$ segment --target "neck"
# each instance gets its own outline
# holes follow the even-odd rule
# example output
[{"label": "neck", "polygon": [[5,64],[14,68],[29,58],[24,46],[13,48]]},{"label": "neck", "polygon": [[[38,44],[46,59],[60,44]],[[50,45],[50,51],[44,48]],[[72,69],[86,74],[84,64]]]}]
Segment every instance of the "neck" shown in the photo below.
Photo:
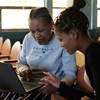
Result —
[{"label": "neck", "polygon": [[85,52],[90,43],[93,41],[89,36],[84,36],[86,37],[81,39],[83,40],[80,42],[79,51],[81,51],[84,55],[85,53]]}]

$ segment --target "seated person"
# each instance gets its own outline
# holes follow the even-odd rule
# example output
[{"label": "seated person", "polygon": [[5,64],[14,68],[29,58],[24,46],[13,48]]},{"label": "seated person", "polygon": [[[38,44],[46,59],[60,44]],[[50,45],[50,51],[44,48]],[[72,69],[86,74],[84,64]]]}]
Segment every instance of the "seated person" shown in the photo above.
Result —
[{"label": "seated person", "polygon": [[[92,100],[100,100],[100,66],[99,68],[100,62],[99,58],[100,56],[100,42],[96,42],[92,40],[88,34],[88,31],[89,21],[87,17],[80,9],[81,9],[86,5],[86,1],[84,0],[74,0],[73,5],[72,7],[67,8],[58,15],[60,16],[57,16],[54,26],[55,26],[54,29],[55,30],[54,33],[59,40],[62,47],[64,47],[68,53],[72,54],[76,52],[76,50],[78,50],[82,52],[85,56],[85,68],[88,79],[88,85],[93,88],[94,91],[92,93],[88,93],[84,92],[81,90],[80,91],[77,89],[70,87],[62,81],[57,78],[56,77],[55,75],[49,72],[44,72],[47,76],[40,80],[45,81],[50,83],[54,86],[60,90],[58,91],[65,91],[66,93],[67,94],[75,97],[76,99],[74,100],[81,100],[82,97],[86,95],[91,98],[89,99]],[[87,83],[87,78],[86,81],[85,79],[86,83]]]},{"label": "seated person", "polygon": [[[51,72],[57,76],[58,78],[64,82],[69,86],[71,86],[74,82],[76,78],[76,70],[75,57],[74,53],[73,55],[71,55],[62,48],[60,47],[60,43],[56,37],[55,36],[53,30],[53,20],[48,9],[44,7],[42,7],[38,8],[32,9],[29,15],[28,24],[29,22],[29,28],[30,32],[26,35],[23,41],[23,46],[21,51],[18,57],[17,67],[17,71],[22,78],[23,76],[26,80],[30,80],[31,77],[34,76],[34,71],[31,70],[35,69],[42,69],[42,70]],[[50,94],[58,91],[58,88],[54,87],[54,86],[47,82],[42,82],[41,80],[41,84],[44,86],[37,91],[42,94],[43,92],[43,96],[45,94]],[[47,97],[47,99],[45,100],[51,99]]]}]

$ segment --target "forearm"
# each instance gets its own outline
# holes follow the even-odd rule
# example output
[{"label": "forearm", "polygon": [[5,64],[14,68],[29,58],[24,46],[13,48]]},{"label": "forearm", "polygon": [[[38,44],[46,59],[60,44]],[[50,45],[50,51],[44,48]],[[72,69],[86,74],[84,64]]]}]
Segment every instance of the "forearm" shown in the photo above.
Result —
[{"label": "forearm", "polygon": [[94,97],[94,94],[92,93],[86,93],[78,90],[74,88],[69,86],[62,82],[60,82],[59,91],[63,92],[70,96],[70,97],[74,97],[78,99],[76,100],[80,100],[80,98],[86,95],[90,97]]},{"label": "forearm", "polygon": [[68,86],[70,86],[74,84],[76,77],[77,76],[71,76],[67,75],[63,77],[61,81],[65,82]]},{"label": "forearm", "polygon": [[96,93],[95,99],[93,100],[100,100],[100,77],[99,79],[100,75],[100,71],[99,73],[100,69],[100,67],[97,65],[100,65],[99,62],[99,61],[95,63],[98,64],[91,67],[89,68],[92,70],[92,74],[94,78],[93,79],[94,83],[93,86],[94,84],[94,89]]},{"label": "forearm", "polygon": [[[71,95],[76,95],[80,94],[80,91],[76,89],[74,89],[74,88],[69,86],[62,82],[60,82],[59,90],[62,92],[65,92]],[[84,96],[84,95],[83,91],[81,95]]]},{"label": "forearm", "polygon": [[23,71],[27,69],[29,69],[28,65],[22,64],[17,63],[16,68],[17,72],[19,72]]}]

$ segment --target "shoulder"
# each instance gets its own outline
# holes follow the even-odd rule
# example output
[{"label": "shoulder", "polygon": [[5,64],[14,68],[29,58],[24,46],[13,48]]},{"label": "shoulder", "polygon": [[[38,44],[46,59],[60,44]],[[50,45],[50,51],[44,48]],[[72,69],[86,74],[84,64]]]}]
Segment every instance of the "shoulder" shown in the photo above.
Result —
[{"label": "shoulder", "polygon": [[35,41],[35,40],[31,34],[30,31],[29,34],[28,32],[24,38],[24,41]]},{"label": "shoulder", "polygon": [[90,51],[94,50],[92,51],[99,50],[100,50],[100,42],[96,41],[94,42],[93,42],[88,46],[87,50],[92,50]]},{"label": "shoulder", "polygon": [[30,32],[25,35],[25,39],[28,38],[33,38]]},{"label": "shoulder", "polygon": [[30,32],[28,33],[27,33],[23,40],[23,44],[27,45],[31,44],[29,45],[34,44],[36,43],[36,41],[33,37]]},{"label": "shoulder", "polygon": [[91,47],[100,47],[100,41],[95,41],[91,43],[90,46]]},{"label": "shoulder", "polygon": [[100,42],[96,41],[97,42],[92,42],[88,47],[86,51],[86,54],[95,56],[96,55],[100,55]]}]

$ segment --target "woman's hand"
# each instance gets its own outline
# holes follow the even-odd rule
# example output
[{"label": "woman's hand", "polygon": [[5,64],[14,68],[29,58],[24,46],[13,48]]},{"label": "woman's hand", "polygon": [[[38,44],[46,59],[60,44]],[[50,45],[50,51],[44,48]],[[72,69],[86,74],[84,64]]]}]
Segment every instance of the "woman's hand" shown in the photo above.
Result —
[{"label": "woman's hand", "polygon": [[51,84],[47,82],[43,81],[40,81],[42,82],[38,82],[43,85],[38,91],[45,94],[49,94],[54,93],[58,91],[58,88],[55,87]]},{"label": "woman's hand", "polygon": [[34,73],[33,73],[31,69],[26,69],[28,70],[25,70],[21,72],[19,72],[19,74],[22,78],[22,80],[30,81],[30,80]]},{"label": "woman's hand", "polygon": [[[60,82],[60,80],[53,74],[49,72],[42,72],[48,76],[46,76],[41,79],[41,81],[45,81],[48,82],[54,86],[54,87],[59,88]],[[38,83],[41,84],[41,82]]]}]

